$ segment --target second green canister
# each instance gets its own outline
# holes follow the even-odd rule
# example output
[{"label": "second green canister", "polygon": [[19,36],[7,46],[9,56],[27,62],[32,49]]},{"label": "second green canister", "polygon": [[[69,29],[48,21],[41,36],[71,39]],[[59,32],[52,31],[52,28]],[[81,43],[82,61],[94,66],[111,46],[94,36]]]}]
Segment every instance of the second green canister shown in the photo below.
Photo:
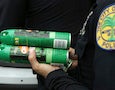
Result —
[{"label": "second green canister", "polygon": [[[52,63],[56,64],[54,63],[63,64],[65,65],[68,64],[69,58],[68,54],[68,50],[57,49],[47,48],[41,48],[35,47],[36,56],[39,62],[42,63],[52,64]],[[30,47],[24,46],[15,46],[5,45],[1,44],[0,47],[0,60],[6,62],[20,63],[24,63],[28,62],[28,58],[29,50]]]}]

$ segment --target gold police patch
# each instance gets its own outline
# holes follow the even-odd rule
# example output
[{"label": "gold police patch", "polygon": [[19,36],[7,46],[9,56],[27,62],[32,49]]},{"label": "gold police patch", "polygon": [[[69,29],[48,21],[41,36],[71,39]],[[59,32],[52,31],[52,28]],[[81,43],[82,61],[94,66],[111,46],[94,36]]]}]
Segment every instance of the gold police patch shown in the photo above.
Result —
[{"label": "gold police patch", "polygon": [[99,18],[97,27],[96,36],[96,40],[98,45],[102,48],[106,50],[115,50],[115,5],[112,5],[104,9]]}]

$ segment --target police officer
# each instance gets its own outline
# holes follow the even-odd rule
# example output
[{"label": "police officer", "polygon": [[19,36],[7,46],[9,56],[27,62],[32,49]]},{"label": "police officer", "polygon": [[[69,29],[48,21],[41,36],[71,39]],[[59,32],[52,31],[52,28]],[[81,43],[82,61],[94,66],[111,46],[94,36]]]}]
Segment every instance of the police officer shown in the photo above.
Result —
[{"label": "police officer", "polygon": [[[76,38],[77,36],[79,31],[82,27],[82,25],[85,20],[85,19],[89,12],[90,7],[92,6],[93,0],[0,0],[0,31],[5,29],[14,28],[32,29],[45,30],[57,31],[64,32],[70,32],[72,35],[72,43],[71,47],[75,48]],[[72,64],[75,66],[77,62],[75,61],[76,62]],[[74,51],[74,49],[72,49],[72,54]]]},{"label": "police officer", "polygon": [[78,81],[76,81],[71,77],[70,77],[62,70],[58,67],[56,67],[44,64],[39,64],[36,59],[34,50],[32,49],[30,50],[29,59],[30,62],[34,70],[45,77],[46,79],[46,85],[49,89],[50,90],[92,90],[115,90],[115,46],[115,29],[114,31],[115,25],[115,0],[99,0],[93,7],[88,16],[79,35],[76,46],[76,53],[78,54],[79,60],[78,64],[79,72]]}]

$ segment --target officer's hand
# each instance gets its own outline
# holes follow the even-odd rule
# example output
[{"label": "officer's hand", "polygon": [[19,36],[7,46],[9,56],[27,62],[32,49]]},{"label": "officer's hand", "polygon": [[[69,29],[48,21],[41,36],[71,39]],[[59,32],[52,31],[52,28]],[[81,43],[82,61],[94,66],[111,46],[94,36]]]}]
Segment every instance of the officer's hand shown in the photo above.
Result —
[{"label": "officer's hand", "polygon": [[79,56],[75,55],[75,49],[74,49],[70,47],[69,50],[69,57],[72,61],[72,65],[71,65],[70,69],[73,69],[77,67],[78,65],[78,57]]},{"label": "officer's hand", "polygon": [[35,49],[34,48],[30,48],[28,59],[31,65],[33,70],[37,73],[41,75],[46,78],[49,73],[55,70],[61,69],[60,68],[56,66],[52,66],[47,64],[42,64],[37,61],[36,56]]}]

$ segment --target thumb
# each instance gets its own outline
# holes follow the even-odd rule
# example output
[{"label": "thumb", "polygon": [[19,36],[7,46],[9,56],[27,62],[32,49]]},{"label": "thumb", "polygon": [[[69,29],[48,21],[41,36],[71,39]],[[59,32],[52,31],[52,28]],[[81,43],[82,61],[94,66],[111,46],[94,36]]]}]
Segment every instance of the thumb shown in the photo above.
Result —
[{"label": "thumb", "polygon": [[38,68],[39,64],[39,62],[38,62],[36,57],[35,48],[31,47],[29,49],[29,54],[28,59],[34,71],[35,70]]}]

